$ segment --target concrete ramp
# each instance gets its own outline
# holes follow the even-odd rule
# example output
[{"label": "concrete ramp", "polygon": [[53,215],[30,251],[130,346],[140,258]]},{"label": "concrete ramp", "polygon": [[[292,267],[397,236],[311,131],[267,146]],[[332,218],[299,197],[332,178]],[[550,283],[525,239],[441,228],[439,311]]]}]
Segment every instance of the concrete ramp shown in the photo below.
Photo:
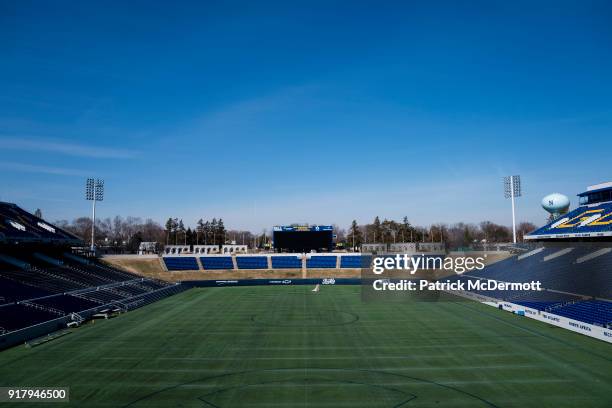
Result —
[{"label": "concrete ramp", "polygon": [[543,258],[543,261],[546,262],[556,258],[560,257],[569,253],[573,251],[575,249],[573,248],[566,248],[549,255],[548,255]]},{"label": "concrete ramp", "polygon": [[541,252],[544,251],[545,247],[541,247],[534,250],[528,252],[519,256],[517,258],[519,261],[525,259],[534,255],[536,255]]},{"label": "concrete ramp", "polygon": [[578,258],[575,263],[582,263],[596,258],[600,256],[606,255],[612,251],[612,248],[602,248],[582,257]]}]

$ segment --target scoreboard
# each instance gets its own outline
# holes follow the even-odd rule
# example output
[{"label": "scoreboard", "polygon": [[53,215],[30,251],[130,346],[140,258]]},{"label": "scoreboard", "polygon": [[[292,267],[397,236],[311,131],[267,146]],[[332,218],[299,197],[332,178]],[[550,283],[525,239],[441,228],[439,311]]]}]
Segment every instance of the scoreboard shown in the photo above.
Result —
[{"label": "scoreboard", "polygon": [[273,241],[274,249],[279,252],[304,252],[319,251],[323,250],[332,251],[333,247],[333,226],[316,226],[274,226],[273,231]]}]

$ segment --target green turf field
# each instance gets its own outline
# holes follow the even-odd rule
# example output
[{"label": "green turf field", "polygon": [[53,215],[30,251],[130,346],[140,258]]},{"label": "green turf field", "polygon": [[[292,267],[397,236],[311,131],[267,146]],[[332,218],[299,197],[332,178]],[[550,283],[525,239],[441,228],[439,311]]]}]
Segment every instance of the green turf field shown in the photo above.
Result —
[{"label": "green turf field", "polygon": [[311,287],[260,287],[194,289],[107,321],[97,321],[56,340],[34,348],[17,347],[0,353],[0,386],[70,386],[71,404],[89,407],[365,407],[612,407],[612,345],[472,302],[406,303],[399,304],[361,303],[360,288],[347,286],[323,287],[319,294],[310,292]]}]

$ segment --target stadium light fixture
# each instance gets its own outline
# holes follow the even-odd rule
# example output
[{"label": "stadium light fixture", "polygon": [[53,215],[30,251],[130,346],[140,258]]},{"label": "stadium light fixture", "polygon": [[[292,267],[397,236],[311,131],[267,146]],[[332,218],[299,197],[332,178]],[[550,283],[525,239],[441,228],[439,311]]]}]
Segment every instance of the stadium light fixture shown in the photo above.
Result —
[{"label": "stadium light fixture", "polygon": [[98,179],[88,178],[86,182],[86,201],[92,201],[92,221],[91,242],[91,246],[90,248],[92,252],[95,251],[95,237],[96,203],[98,201],[103,201],[104,193],[104,180]]},{"label": "stadium light fixture", "polygon": [[516,232],[515,209],[515,198],[522,195],[520,175],[515,175],[511,176],[504,177],[504,192],[505,198],[510,198],[512,205],[512,217],[513,239],[513,243],[516,243]]}]

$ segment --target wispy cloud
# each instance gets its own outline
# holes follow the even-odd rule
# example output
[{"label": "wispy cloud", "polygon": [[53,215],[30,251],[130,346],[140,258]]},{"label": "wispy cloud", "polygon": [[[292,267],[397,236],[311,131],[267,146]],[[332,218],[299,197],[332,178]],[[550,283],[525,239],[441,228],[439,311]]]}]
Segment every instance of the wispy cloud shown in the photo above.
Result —
[{"label": "wispy cloud", "polygon": [[10,171],[23,172],[45,174],[59,175],[66,176],[77,176],[82,177],[88,175],[88,171],[74,169],[62,168],[46,166],[42,166],[34,165],[12,162],[4,162],[0,161],[0,168]]},{"label": "wispy cloud", "polygon": [[0,149],[7,149],[25,151],[42,151],[81,157],[117,159],[127,159],[135,157],[137,153],[130,150],[109,148],[105,147],[87,145],[56,141],[23,138],[7,137],[0,137]]},{"label": "wispy cloud", "polygon": [[288,116],[294,115],[294,110],[301,113],[315,106],[320,106],[322,102],[319,94],[322,88],[320,84],[314,83],[285,87],[270,93],[237,101],[210,111],[206,112],[201,116],[187,123],[179,130],[181,134],[206,134],[213,138],[217,135],[226,135],[230,134],[234,136],[251,137],[253,130],[268,131],[275,128],[274,124],[279,121],[286,120]]}]

